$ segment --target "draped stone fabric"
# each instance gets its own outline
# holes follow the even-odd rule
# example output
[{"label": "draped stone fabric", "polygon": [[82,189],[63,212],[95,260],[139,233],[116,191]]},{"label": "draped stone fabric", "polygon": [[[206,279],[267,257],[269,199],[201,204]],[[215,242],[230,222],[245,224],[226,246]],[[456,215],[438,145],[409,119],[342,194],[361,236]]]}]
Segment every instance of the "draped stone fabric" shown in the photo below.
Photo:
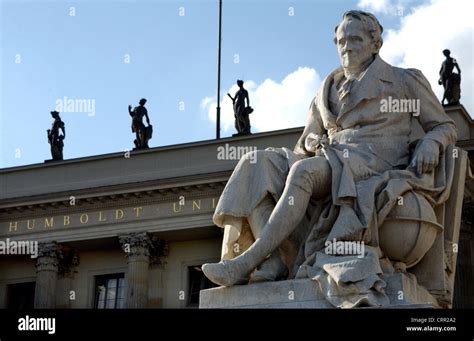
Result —
[{"label": "draped stone fabric", "polygon": [[[299,278],[308,277],[317,281],[331,303],[339,307],[351,307],[359,305],[385,305],[389,302],[383,291],[384,283],[380,277],[382,271],[379,260],[384,257],[378,245],[378,229],[400,196],[409,191],[414,191],[427,198],[433,206],[441,204],[448,198],[454,167],[451,144],[456,141],[456,129],[453,122],[445,113],[421,72],[417,70],[396,68],[384,62],[377,56],[361,78],[352,80],[349,94],[340,99],[335,107],[329,100],[337,97],[334,81],[343,78],[343,69],[337,69],[324,80],[320,90],[310,106],[307,124],[293,152],[283,147],[257,152],[257,163],[251,164],[252,157],[245,157],[238,163],[221,196],[214,215],[214,222],[221,227],[226,216],[240,217],[245,220],[256,206],[269,194],[276,200],[281,196],[290,167],[299,159],[311,157],[325,157],[331,166],[332,174],[332,193],[329,197],[319,201],[311,200],[308,206],[307,214],[294,233],[304,236],[300,252],[294,263],[292,275]],[[415,146],[426,139],[433,140],[439,144],[441,155],[438,167],[430,173],[418,175],[408,167]],[[354,255],[332,256],[323,253],[325,241],[334,240],[364,242],[367,246],[367,256],[361,259]],[[393,110],[382,110],[381,102],[388,99],[407,99],[419,101],[419,111],[415,112],[409,107]],[[319,150],[316,155],[305,148],[305,139],[311,133],[328,136],[330,143]],[[415,118],[419,122],[426,133],[418,143],[410,143],[410,136]],[[433,274],[438,277],[445,274]]]},{"label": "draped stone fabric", "polygon": [[[382,273],[379,263],[372,261],[374,252],[382,258],[383,254],[379,247],[378,229],[401,195],[410,191],[414,191],[429,199],[434,206],[441,204],[446,200],[449,194],[454,168],[454,159],[445,155],[452,155],[452,145],[443,154],[437,168],[434,172],[418,177],[410,170],[389,170],[381,174],[350,184],[351,178],[343,180],[349,182],[347,186],[354,190],[354,204],[350,205],[336,203],[347,197],[348,191],[342,190],[343,196],[339,196],[338,188],[333,188],[333,201],[325,206],[323,215],[315,216],[311,224],[311,229],[302,248],[302,255],[296,264],[297,270],[296,278],[302,278],[308,277],[317,280],[326,294],[330,302],[339,307],[349,308],[358,305],[377,305],[382,306],[388,304],[388,300],[381,289],[386,285],[378,275]],[[325,242],[333,240],[346,241],[363,241],[365,245],[372,246],[376,251],[371,251],[360,260],[357,255],[334,256],[323,253]],[[340,169],[342,166],[332,159],[337,157],[331,154],[329,147],[327,153],[334,174],[343,173]],[[347,287],[352,287],[360,285],[365,289],[357,293],[357,290],[348,291]],[[444,278],[444,273],[435,273],[436,269],[432,269],[433,277]],[[348,270],[347,263],[353,263],[351,267],[352,271]],[[442,246],[438,252],[444,253]],[[331,264],[330,269],[324,264]],[[366,274],[362,278],[360,272]],[[372,286],[367,288],[368,282]],[[312,210],[310,206],[308,213]],[[339,276],[334,275],[338,272]]]}]

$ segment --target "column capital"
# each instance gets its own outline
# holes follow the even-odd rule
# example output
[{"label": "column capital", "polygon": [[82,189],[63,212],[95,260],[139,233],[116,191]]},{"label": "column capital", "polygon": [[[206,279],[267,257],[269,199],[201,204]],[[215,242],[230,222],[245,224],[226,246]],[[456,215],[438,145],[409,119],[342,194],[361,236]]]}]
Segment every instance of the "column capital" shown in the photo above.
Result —
[{"label": "column capital", "polygon": [[54,241],[49,241],[51,242],[42,242],[38,243],[38,257],[56,257],[58,256],[59,248],[58,244]]},{"label": "column capital", "polygon": [[127,257],[142,256],[146,256],[146,257],[150,256],[150,252],[151,242],[149,235],[145,232],[138,233],[132,233],[125,235],[120,235],[118,238],[123,250],[127,253]]},{"label": "column capital", "polygon": [[125,235],[121,235],[118,237],[123,250],[125,251],[130,261],[131,258],[135,259],[141,257],[145,257],[149,258],[151,264],[159,263],[159,257],[166,256],[168,252],[167,245],[165,241],[154,236],[152,236],[146,232],[140,232],[138,233],[132,233]]},{"label": "column capital", "polygon": [[45,270],[58,271],[58,266],[60,250],[56,242],[52,241],[53,242],[42,242],[38,244],[38,255],[36,263],[36,272]]},{"label": "column capital", "polygon": [[79,255],[77,249],[71,248],[66,247],[60,244],[59,263],[59,272],[62,277],[72,277],[75,272],[75,268],[79,265],[80,261]]}]

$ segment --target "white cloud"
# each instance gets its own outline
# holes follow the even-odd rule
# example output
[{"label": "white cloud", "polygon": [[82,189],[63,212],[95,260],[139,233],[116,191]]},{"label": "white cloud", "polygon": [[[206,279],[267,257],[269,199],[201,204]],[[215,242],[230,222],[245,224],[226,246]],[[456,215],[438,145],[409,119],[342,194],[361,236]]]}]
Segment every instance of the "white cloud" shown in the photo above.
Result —
[{"label": "white cloud", "polygon": [[444,59],[441,51],[447,48],[451,50],[452,57],[456,58],[462,71],[461,92],[461,102],[472,116],[474,115],[473,84],[474,80],[472,63],[473,59],[473,47],[474,25],[468,0],[433,0],[426,4],[413,8],[410,14],[402,17],[400,29],[396,30],[388,30],[384,39],[384,44],[380,53],[382,58],[394,65],[406,68],[415,68],[420,69],[430,82],[433,89],[439,98],[442,98],[443,88],[437,83],[439,76],[439,70]]},{"label": "white cloud", "polygon": [[388,0],[360,0],[357,5],[359,7],[365,10],[374,12],[375,13],[387,13],[392,6],[391,2]]},{"label": "white cloud", "polygon": [[[253,81],[245,81],[244,87],[249,91],[250,104],[255,110],[250,116],[252,128],[252,132],[257,132],[281,129],[300,126],[304,126],[306,122],[306,117],[310,102],[315,95],[320,83],[320,78],[318,74],[314,69],[306,67],[300,67],[296,70],[288,75],[279,83],[271,79],[267,79],[258,85]],[[235,133],[232,102],[229,97],[225,95],[221,100],[221,128],[223,134]],[[207,110],[209,119],[214,122],[216,121],[215,109],[217,105],[216,98],[206,97],[201,102],[201,108]],[[233,85],[228,92],[233,96],[238,89],[237,85]]]},{"label": "white cloud", "polygon": [[358,7],[365,11],[371,12],[375,14],[382,14],[392,16],[403,16],[410,5],[414,0],[359,0],[357,7]]}]

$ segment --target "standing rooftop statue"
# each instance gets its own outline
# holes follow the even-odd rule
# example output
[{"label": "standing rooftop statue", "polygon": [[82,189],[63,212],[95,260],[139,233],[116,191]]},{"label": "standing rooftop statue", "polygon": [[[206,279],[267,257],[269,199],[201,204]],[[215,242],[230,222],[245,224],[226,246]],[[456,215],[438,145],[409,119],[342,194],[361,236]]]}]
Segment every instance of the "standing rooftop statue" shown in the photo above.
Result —
[{"label": "standing rooftop statue", "polygon": [[234,114],[235,120],[235,127],[238,133],[233,136],[240,135],[247,135],[251,134],[251,127],[250,123],[249,114],[253,112],[253,109],[250,107],[248,91],[243,87],[244,82],[241,80],[237,80],[237,85],[239,86],[239,90],[236,93],[234,98],[228,93],[227,95],[232,99],[233,103]]},{"label": "standing rooftop statue", "polygon": [[[221,262],[202,265],[203,272],[214,283],[227,287],[255,282],[302,279],[315,291],[315,307],[331,306],[345,308],[361,306],[386,306],[402,304],[393,293],[401,289],[410,305],[429,302],[435,306],[449,306],[453,283],[447,280],[455,266],[450,243],[456,243],[452,216],[461,212],[462,194],[455,196],[456,204],[439,217],[434,213],[445,209],[445,204],[450,196],[456,159],[461,151],[453,152],[457,134],[454,122],[445,112],[420,70],[394,67],[380,58],[383,28],[375,16],[366,12],[354,10],[344,13],[342,20],[335,28],[334,42],[342,65],[327,76],[310,104],[306,126],[293,151],[286,148],[271,148],[253,152],[241,158],[221,195],[213,217],[214,223],[224,229]],[[283,282],[274,282],[272,289],[254,297],[261,301],[275,291],[294,290]],[[415,118],[422,125],[423,133],[417,141],[410,138]],[[238,288],[219,288],[229,293],[238,292]],[[415,290],[399,285],[409,282]],[[246,289],[247,295],[261,285]],[[239,300],[234,297],[227,302],[233,304]],[[427,293],[424,297],[417,296],[419,292]],[[203,300],[212,306],[213,300]]]},{"label": "standing rooftop statue", "polygon": [[[50,144],[52,159],[53,161],[63,160],[63,151],[65,135],[66,135],[65,130],[65,124],[61,119],[58,111],[52,111],[51,114],[55,121],[52,124],[52,128],[47,130],[48,143]],[[62,135],[60,135],[60,130],[62,130]]]},{"label": "standing rooftop statue", "polygon": [[[445,100],[447,101],[447,105],[455,105],[459,104],[461,93],[460,85],[461,81],[461,71],[458,64],[456,60],[450,56],[450,50],[446,49],[443,50],[443,54],[446,58],[442,65],[439,73],[440,77],[438,83],[444,87],[444,91],[443,98],[441,103],[445,106]],[[458,73],[453,72],[454,68],[456,68]]]},{"label": "standing rooftop statue", "polygon": [[[139,106],[136,106],[133,110],[131,105],[128,106],[129,113],[132,118],[132,124],[131,126],[132,130],[136,135],[134,142],[135,146],[134,150],[145,149],[149,148],[148,141],[152,138],[152,134],[153,130],[147,111],[144,105],[148,101],[143,97],[139,102]],[[143,122],[143,117],[145,117],[147,122],[148,126],[145,126]]]}]

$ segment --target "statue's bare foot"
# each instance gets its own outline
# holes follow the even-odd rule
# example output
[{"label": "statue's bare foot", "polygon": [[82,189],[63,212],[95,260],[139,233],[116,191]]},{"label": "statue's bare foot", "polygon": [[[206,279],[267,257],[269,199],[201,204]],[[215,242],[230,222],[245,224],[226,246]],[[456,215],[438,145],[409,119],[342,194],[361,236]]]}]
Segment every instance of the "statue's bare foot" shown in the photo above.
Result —
[{"label": "statue's bare foot", "polygon": [[249,271],[245,271],[241,265],[237,262],[233,260],[225,260],[218,263],[207,263],[202,265],[202,270],[208,279],[217,284],[223,286],[230,286],[239,284],[243,284],[248,282],[249,275]]},{"label": "statue's bare foot", "polygon": [[250,282],[255,282],[274,281],[280,278],[284,278],[284,277],[288,276],[288,270],[286,266],[282,261],[278,254],[274,252],[274,254],[257,268],[257,270],[252,273],[250,277]]}]

